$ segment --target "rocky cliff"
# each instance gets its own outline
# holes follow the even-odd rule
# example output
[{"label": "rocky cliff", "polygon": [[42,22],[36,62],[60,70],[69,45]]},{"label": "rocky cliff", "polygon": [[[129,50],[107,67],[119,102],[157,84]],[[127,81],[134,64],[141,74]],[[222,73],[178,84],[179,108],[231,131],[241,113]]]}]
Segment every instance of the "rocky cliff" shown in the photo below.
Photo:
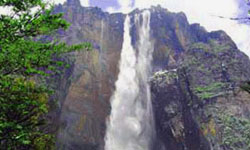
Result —
[{"label": "rocky cliff", "polygon": [[198,78],[193,76],[188,68],[178,68],[180,69],[160,72],[155,73],[151,80],[151,88],[153,95],[153,101],[158,141],[161,141],[166,149],[177,150],[208,150],[212,149],[221,150],[229,150],[234,149],[245,150],[249,149],[249,138],[250,120],[249,116],[250,98],[250,93],[244,90],[238,86],[234,86],[235,82],[212,82],[207,85],[197,86],[191,83]]},{"label": "rocky cliff", "polygon": [[[232,116],[236,116],[236,121],[240,122],[248,119],[250,101],[249,94],[236,90],[240,83],[244,81],[250,80],[250,62],[248,57],[240,51],[228,35],[224,31],[208,32],[198,24],[189,24],[184,13],[172,13],[158,6],[150,8],[151,14],[151,35],[154,42],[153,65],[153,71],[177,69],[179,71],[170,71],[170,78],[166,72],[162,78],[158,79],[157,74],[152,79],[152,85],[153,99],[157,137],[162,149],[171,150],[177,150],[186,149],[190,150],[223,149],[227,149],[228,144],[223,144],[222,134],[228,134],[225,129]],[[125,15],[120,13],[110,14],[95,7],[90,7],[86,8],[81,6],[79,0],[68,0],[65,4],[56,6],[55,12],[61,12],[65,13],[64,17],[72,24],[70,28],[67,32],[59,31],[59,37],[69,43],[91,42],[94,48],[89,53],[84,51],[67,54],[64,59],[72,65],[64,75],[56,78],[53,83],[57,90],[55,97],[57,100],[53,110],[50,116],[53,127],[53,131],[57,133],[57,149],[64,150],[103,150],[105,130],[105,122],[106,118],[110,112],[110,105],[109,101],[114,88],[114,84],[117,78],[119,61],[123,40],[123,26]],[[138,32],[132,23],[132,42],[135,46],[138,38]],[[135,10],[129,14],[133,17],[136,13],[141,13],[141,10]],[[234,136],[240,136],[236,131]],[[232,144],[237,146],[238,143]],[[248,144],[240,144],[244,146]]]}]

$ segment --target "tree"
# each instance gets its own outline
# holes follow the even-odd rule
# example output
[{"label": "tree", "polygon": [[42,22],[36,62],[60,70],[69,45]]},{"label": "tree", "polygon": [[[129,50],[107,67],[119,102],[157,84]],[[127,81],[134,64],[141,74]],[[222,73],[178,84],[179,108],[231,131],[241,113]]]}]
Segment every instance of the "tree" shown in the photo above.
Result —
[{"label": "tree", "polygon": [[[59,28],[66,30],[70,25],[62,18],[63,14],[52,14],[53,7],[45,3],[41,0],[0,0],[0,7],[9,7],[12,11],[11,15],[0,15],[0,149],[13,150],[27,150],[32,149],[45,150],[53,148],[53,135],[47,133],[42,130],[42,125],[44,125],[46,121],[46,115],[48,112],[48,99],[52,92],[46,85],[41,84],[40,79],[51,75],[55,73],[59,67],[66,67],[65,63],[54,58],[60,57],[61,54],[73,51],[74,50],[89,49],[91,48],[90,44],[86,43],[68,46],[67,44],[58,40],[53,36]],[[53,37],[53,40],[46,40],[48,36]]]}]

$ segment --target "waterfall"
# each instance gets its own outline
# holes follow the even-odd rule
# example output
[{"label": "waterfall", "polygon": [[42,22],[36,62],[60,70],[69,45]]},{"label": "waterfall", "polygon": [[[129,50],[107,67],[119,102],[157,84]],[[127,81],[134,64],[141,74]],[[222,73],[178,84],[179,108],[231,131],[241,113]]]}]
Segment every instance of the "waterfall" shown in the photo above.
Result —
[{"label": "waterfall", "polygon": [[150,87],[148,81],[150,75],[151,69],[151,64],[153,47],[150,38],[150,11],[145,11],[141,14],[135,16],[135,24],[138,29],[139,33],[139,40],[137,45],[138,51],[138,55],[136,52],[131,43],[130,28],[130,22],[131,18],[127,15],[124,25],[124,39],[121,54],[120,66],[120,71],[115,86],[116,88],[111,99],[111,108],[112,106],[111,114],[107,122],[107,127],[105,139],[105,150],[151,150],[152,143],[154,135],[154,125],[153,120],[151,98],[150,91]]},{"label": "waterfall", "polygon": [[103,53],[103,45],[104,31],[104,20],[102,20],[101,23],[101,31],[100,44],[100,52]]}]

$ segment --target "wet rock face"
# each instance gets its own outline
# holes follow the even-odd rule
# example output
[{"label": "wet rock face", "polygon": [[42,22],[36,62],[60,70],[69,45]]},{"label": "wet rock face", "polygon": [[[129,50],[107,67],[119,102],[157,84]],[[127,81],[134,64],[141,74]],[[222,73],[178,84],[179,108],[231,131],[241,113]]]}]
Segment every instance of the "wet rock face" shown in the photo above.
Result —
[{"label": "wet rock face", "polygon": [[155,73],[151,80],[152,100],[156,126],[157,140],[161,141],[165,148],[165,150],[183,150],[187,149],[192,150],[209,150],[209,144],[205,138],[202,134],[196,121],[192,115],[193,111],[190,103],[196,99],[197,99],[193,94],[190,88],[188,77],[184,74],[183,70],[178,71],[176,70],[168,70],[170,71],[159,72]]},{"label": "wet rock face", "polygon": [[57,115],[53,118],[58,118],[56,124],[58,125],[57,138],[57,148],[67,150],[71,149],[76,150],[89,150],[100,149],[100,146],[103,146],[103,138],[105,134],[105,122],[110,110],[109,100],[112,93],[118,72],[117,64],[119,63],[120,55],[120,51],[123,39],[123,23],[124,15],[120,14],[112,15],[103,12],[98,8],[84,8],[77,4],[76,0],[71,0],[63,5],[59,5],[55,10],[57,12],[63,12],[66,19],[72,24],[70,28],[67,32],[60,32],[60,37],[68,43],[70,44],[74,43],[87,42],[91,42],[94,48],[91,52],[86,52],[84,51],[72,53],[65,56],[72,64],[70,70],[67,75],[64,76],[60,82],[67,82],[67,85],[59,84],[63,87],[58,88],[58,95],[65,95],[63,96],[58,96],[59,100],[59,107],[57,111]]},{"label": "wet rock face", "polygon": [[[214,149],[218,150],[237,149],[248,149],[249,143],[248,144],[249,138],[243,138],[250,134],[243,131],[249,129],[250,121],[249,113],[250,101],[250,94],[247,92],[242,90],[238,87],[232,88],[229,85],[219,90],[214,90],[212,94],[208,97],[204,98],[197,92],[194,84],[191,84],[193,79],[192,74],[185,68],[181,68],[179,69],[159,72],[155,73],[151,80],[151,86],[153,107],[156,126],[157,140],[157,144],[161,144],[164,150],[207,150]],[[204,90],[209,88],[212,89],[211,87],[205,87]],[[216,92],[222,93],[224,94],[216,94]]]},{"label": "wet rock face", "polygon": [[[221,86],[221,82],[226,83],[222,86],[230,85],[235,88],[239,82],[243,81],[250,80],[250,62],[248,57],[239,51],[231,39],[222,31],[208,33],[204,28],[197,24],[191,25],[188,24],[186,17],[183,13],[172,13],[167,10],[160,7],[151,7],[151,37],[154,42],[153,64],[153,72],[161,70],[186,67],[188,68],[188,75],[192,80],[189,79],[179,78],[179,73],[174,71],[170,71],[172,75],[167,81],[152,84],[152,89],[154,96],[153,100],[155,113],[157,136],[166,148],[171,150],[187,148],[191,150],[195,150],[201,145],[206,149],[208,144],[202,132],[192,109],[189,109],[190,101],[195,104],[195,108],[203,106],[211,101],[199,101],[198,98],[193,99],[194,88],[202,89],[206,86],[216,87],[214,90],[196,94],[197,97],[206,98],[216,95],[220,95]],[[67,32],[59,31],[59,37],[63,40],[70,44],[84,42],[91,42],[94,48],[90,53],[84,51],[67,54],[64,59],[72,64],[63,77],[58,78],[52,83],[57,89],[56,99],[58,99],[57,105],[54,109],[51,114],[52,125],[57,134],[57,149],[64,150],[103,150],[105,130],[105,121],[110,112],[110,105],[109,101],[114,89],[114,85],[119,71],[118,67],[123,40],[123,26],[125,15],[120,13],[112,14],[107,13],[98,8],[92,7],[85,8],[79,5],[79,0],[68,0],[65,4],[56,6],[55,12],[63,12],[65,19],[71,23],[71,26]],[[134,47],[138,38],[138,32],[132,25],[132,29],[131,34]],[[130,13],[131,16],[142,11],[136,10]],[[198,144],[193,144],[192,141],[199,141]],[[190,88],[185,88],[185,85],[190,85]],[[217,83],[214,85],[209,85],[212,83]]]}]

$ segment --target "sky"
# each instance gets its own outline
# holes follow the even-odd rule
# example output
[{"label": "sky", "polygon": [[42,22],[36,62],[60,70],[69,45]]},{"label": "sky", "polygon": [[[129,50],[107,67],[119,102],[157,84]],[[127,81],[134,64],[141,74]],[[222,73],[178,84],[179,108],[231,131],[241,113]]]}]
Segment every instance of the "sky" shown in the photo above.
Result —
[{"label": "sky", "polygon": [[[239,23],[239,22],[228,19],[226,18],[235,17],[245,17],[247,14],[248,8],[244,0],[80,0],[83,6],[97,6],[102,8],[103,10],[111,12],[122,12],[127,13],[135,8],[147,8],[152,5],[156,5],[160,4],[162,7],[166,8],[170,11],[174,12],[178,12],[182,11],[186,14],[189,22],[192,23],[199,23],[207,29],[208,31],[223,30],[234,40],[240,50],[244,51],[250,57],[250,24]],[[65,2],[67,0],[46,0],[51,2],[52,1],[56,3],[56,4]],[[223,19],[217,16],[222,16],[227,17]],[[4,11],[0,9],[0,13]]]}]

